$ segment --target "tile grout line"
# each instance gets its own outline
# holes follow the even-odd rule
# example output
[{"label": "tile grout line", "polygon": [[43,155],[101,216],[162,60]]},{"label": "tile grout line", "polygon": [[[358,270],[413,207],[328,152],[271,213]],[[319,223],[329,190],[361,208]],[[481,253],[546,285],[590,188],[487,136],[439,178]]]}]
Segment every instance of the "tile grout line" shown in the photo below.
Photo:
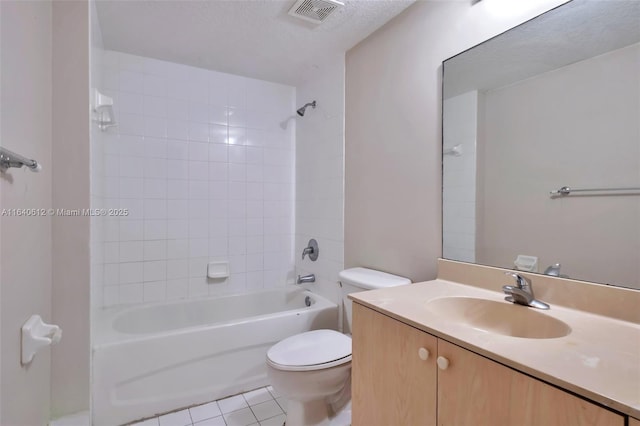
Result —
[{"label": "tile grout line", "polygon": [[259,425],[259,421],[255,413],[252,408],[251,404],[249,404],[249,402],[245,396],[246,391],[245,393],[242,393],[242,396],[255,419],[256,419],[256,421]]},{"label": "tile grout line", "polygon": [[218,401],[220,400],[216,400],[215,402],[217,407],[221,414],[220,413],[220,417],[222,417],[223,422],[225,426],[228,426],[226,419],[224,416],[224,413],[222,413],[222,410]]}]

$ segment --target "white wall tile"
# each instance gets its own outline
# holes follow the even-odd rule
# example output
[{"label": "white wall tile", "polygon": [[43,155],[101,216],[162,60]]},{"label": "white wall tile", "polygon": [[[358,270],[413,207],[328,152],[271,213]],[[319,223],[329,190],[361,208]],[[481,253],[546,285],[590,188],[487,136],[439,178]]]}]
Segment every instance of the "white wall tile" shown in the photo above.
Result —
[{"label": "white wall tile", "polygon": [[144,240],[161,240],[167,238],[167,220],[161,219],[146,219],[143,221],[144,231]]},{"label": "white wall tile", "polygon": [[172,99],[168,98],[166,102],[167,108],[167,118],[174,120],[188,121],[189,114],[188,113],[188,109],[189,103],[186,101],[176,99]]},{"label": "white wall tile", "polygon": [[130,304],[139,303],[143,302],[143,287],[142,283],[132,283],[134,284],[123,285],[119,286],[119,295],[118,300],[120,304]]},{"label": "white wall tile", "polygon": [[247,147],[240,145],[229,145],[229,163],[240,163],[244,164],[246,161],[246,157]]},{"label": "white wall tile", "polygon": [[122,112],[118,116],[118,130],[120,134],[129,135],[144,135],[144,118],[145,116],[141,114],[134,114]]},{"label": "white wall tile", "polygon": [[224,106],[212,105],[209,108],[209,123],[223,126],[227,126],[228,124],[229,109]]},{"label": "white wall tile", "polygon": [[145,199],[144,202],[144,219],[167,219],[167,200]]},{"label": "white wall tile", "polygon": [[121,220],[119,224],[119,241],[134,241],[143,239],[143,221],[139,220],[130,220]]},{"label": "white wall tile", "polygon": [[181,278],[187,278],[189,275],[189,263],[188,259],[171,259],[167,261],[167,279],[169,280]]},{"label": "white wall tile", "polygon": [[166,119],[161,117],[145,116],[144,123],[144,135],[154,137],[164,138],[168,137],[168,125]]},{"label": "white wall tile", "polygon": [[190,102],[188,106],[188,120],[192,122],[208,123],[209,121],[210,112],[208,103]]},{"label": "white wall tile", "polygon": [[174,160],[168,163],[167,172],[167,177],[170,179],[189,179],[189,162],[185,160]]},{"label": "white wall tile", "polygon": [[226,163],[228,160],[228,147],[226,144],[214,143],[210,143],[209,146],[209,158],[208,156],[210,162],[221,162]]},{"label": "white wall tile", "polygon": [[157,158],[166,159],[168,158],[167,151],[168,147],[167,140],[163,138],[146,137],[144,140],[144,151],[143,156],[146,158]]},{"label": "white wall tile", "polygon": [[214,124],[209,124],[209,142],[214,143],[222,144],[226,144],[230,143],[229,140],[229,130],[228,126],[224,125]]},{"label": "white wall tile", "polygon": [[167,198],[167,181],[162,179],[144,179],[143,184],[143,194],[144,198],[165,199]]},{"label": "white wall tile", "polygon": [[204,199],[204,200],[208,199],[208,181],[204,180],[190,180],[189,183],[189,194],[188,192],[189,199]]},{"label": "white wall tile", "polygon": [[230,146],[245,145],[247,141],[246,132],[245,128],[239,128],[227,127],[227,142]]},{"label": "white wall tile", "polygon": [[167,97],[167,78],[160,76],[147,74],[144,78],[144,94],[157,97]]},{"label": "white wall tile", "polygon": [[143,261],[160,260],[165,260],[167,257],[167,244],[166,240],[156,240],[152,241],[144,241],[143,246]]},{"label": "white wall tile", "polygon": [[190,141],[196,141],[209,142],[209,126],[207,123],[193,122],[188,122],[188,137]]},{"label": "white wall tile", "polygon": [[144,96],[144,114],[155,117],[167,117],[167,99],[163,97],[153,96]]},{"label": "white wall tile", "polygon": [[182,279],[177,279],[167,280],[166,285],[166,296],[167,300],[180,299],[188,297],[188,278],[184,278]]},{"label": "white wall tile", "polygon": [[208,259],[207,257],[202,257],[198,258],[189,258],[189,274],[190,278],[202,277],[206,277],[206,271],[207,267]]},{"label": "white wall tile", "polygon": [[237,181],[244,182],[246,181],[247,171],[245,164],[237,164],[239,163],[233,164],[233,163],[228,165],[228,179],[231,181]]},{"label": "white wall tile", "polygon": [[144,302],[152,302],[166,300],[167,286],[167,281],[158,281],[156,282],[145,282],[143,285],[143,298]]},{"label": "white wall tile", "polygon": [[214,181],[225,182],[228,180],[229,176],[228,172],[229,168],[227,163],[209,163],[209,180]]},{"label": "white wall tile", "polygon": [[167,222],[167,239],[177,239],[188,238],[189,232],[189,221],[186,219],[169,219]]},{"label": "white wall tile", "polygon": [[131,262],[129,263],[119,263],[119,274],[120,284],[126,284],[131,283],[142,282],[143,276],[143,262]]},{"label": "white wall tile", "polygon": [[166,274],[167,260],[157,260],[155,261],[147,261],[143,263],[143,278],[144,282],[166,280]]},{"label": "white wall tile", "polygon": [[204,180],[204,181],[208,180],[209,174],[209,164],[204,161],[190,161],[189,164],[189,176],[188,174],[190,180]]},{"label": "white wall tile", "polygon": [[118,139],[120,147],[119,154],[122,157],[141,157],[145,156],[145,149],[144,138],[141,136],[121,134]]},{"label": "white wall tile", "polygon": [[189,239],[176,239],[174,240],[167,240],[167,259],[185,259],[189,257]]},{"label": "white wall tile", "polygon": [[[187,199],[168,199],[167,202],[167,217],[170,219],[187,219],[189,216],[189,203]],[[189,182],[185,180],[185,185],[188,189]]]},{"label": "white wall tile", "polygon": [[172,119],[168,119],[166,123],[166,137],[170,139],[187,140],[189,139],[189,124],[186,120]]},{"label": "white wall tile", "polygon": [[111,285],[118,285],[120,281],[119,280],[119,265],[116,263],[104,264],[103,275],[103,279],[104,285],[110,286]]},{"label": "white wall tile", "polygon": [[119,86],[118,88],[120,92],[135,93],[144,94],[144,74],[141,72],[136,72],[124,70],[119,73]]},{"label": "white wall tile", "polygon": [[213,236],[209,238],[209,257],[226,257],[229,253],[229,247],[228,238],[225,236]]},{"label": "white wall tile", "polygon": [[[167,158],[174,160],[187,160],[189,157],[189,145],[187,141],[175,140],[171,139],[167,141]],[[168,166],[170,167],[171,162]]]},{"label": "white wall tile", "polygon": [[[293,256],[287,257],[293,244],[294,154],[293,132],[280,129],[281,120],[291,115],[295,90],[291,87],[110,51],[104,62],[103,82],[116,100],[119,125],[103,136],[104,148],[92,158],[92,170],[97,174],[92,185],[92,203],[128,209],[130,215],[120,218],[108,218],[92,224],[93,234],[104,233],[103,242],[93,252],[104,264],[95,267],[95,282],[104,287],[95,299],[105,306],[254,291],[265,287],[265,277],[269,277],[271,285],[283,285],[287,273],[293,269]],[[206,264],[213,259],[228,260],[231,265],[231,277],[220,284],[206,280]],[[276,258],[278,265],[266,265]],[[271,249],[272,256],[264,256]],[[274,284],[276,278],[283,282]]]},{"label": "white wall tile", "polygon": [[144,96],[140,94],[136,93],[129,93],[123,92],[118,95],[117,102],[118,103],[114,103],[114,108],[120,113],[124,113],[143,114],[144,110],[143,102]]}]

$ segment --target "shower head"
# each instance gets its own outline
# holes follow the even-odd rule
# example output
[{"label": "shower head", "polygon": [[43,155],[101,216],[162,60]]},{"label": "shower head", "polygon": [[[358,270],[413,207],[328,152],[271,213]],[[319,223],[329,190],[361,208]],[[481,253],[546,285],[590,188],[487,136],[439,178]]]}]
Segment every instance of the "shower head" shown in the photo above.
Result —
[{"label": "shower head", "polygon": [[304,116],[306,108],[309,106],[310,106],[315,109],[316,107],[316,101],[314,100],[313,102],[307,103],[302,107],[297,110],[297,114],[301,116]]}]

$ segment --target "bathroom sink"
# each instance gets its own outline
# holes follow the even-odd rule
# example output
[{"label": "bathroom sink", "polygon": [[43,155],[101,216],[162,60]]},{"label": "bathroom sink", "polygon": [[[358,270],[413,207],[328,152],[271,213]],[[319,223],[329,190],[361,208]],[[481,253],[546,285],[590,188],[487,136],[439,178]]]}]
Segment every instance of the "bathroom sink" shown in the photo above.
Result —
[{"label": "bathroom sink", "polygon": [[568,335],[572,329],[564,322],[538,311],[533,308],[517,305],[507,302],[502,302],[485,299],[462,297],[446,297],[429,301],[426,306],[428,310],[441,318],[487,332],[515,337],[537,339],[559,338]]}]

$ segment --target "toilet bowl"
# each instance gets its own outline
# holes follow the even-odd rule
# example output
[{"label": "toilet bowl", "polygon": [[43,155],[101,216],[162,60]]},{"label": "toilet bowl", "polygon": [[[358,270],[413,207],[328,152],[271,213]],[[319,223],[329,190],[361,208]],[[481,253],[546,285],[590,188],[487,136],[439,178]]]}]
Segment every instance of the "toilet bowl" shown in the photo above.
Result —
[{"label": "toilet bowl", "polygon": [[329,421],[335,417],[349,400],[350,390],[349,384],[351,365],[351,338],[333,330],[316,330],[299,334],[283,340],[272,347],[267,354],[268,373],[272,386],[281,394],[288,398],[287,409],[287,425],[338,425]]},{"label": "toilet bowl", "polygon": [[[289,337],[272,346],[267,353],[267,368],[272,387],[288,400],[286,426],[348,426],[351,422],[351,388],[350,384],[351,362],[351,336],[332,330],[314,330]],[[351,329],[351,302],[346,296],[351,293],[412,283],[405,278],[365,268],[350,268],[339,274],[342,291],[344,312],[343,319],[343,329],[347,334]]]}]

